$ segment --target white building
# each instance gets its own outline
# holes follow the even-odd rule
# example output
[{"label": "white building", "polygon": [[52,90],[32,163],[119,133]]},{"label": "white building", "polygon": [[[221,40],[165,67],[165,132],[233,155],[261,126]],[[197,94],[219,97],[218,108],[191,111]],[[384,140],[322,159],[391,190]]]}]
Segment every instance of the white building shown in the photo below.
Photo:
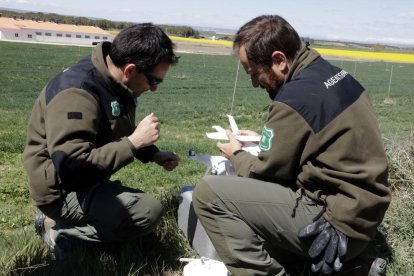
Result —
[{"label": "white building", "polygon": [[111,41],[112,37],[109,33],[98,27],[55,23],[51,22],[45,22],[38,20],[17,19],[17,18],[0,17],[0,40],[12,41],[33,42],[68,44],[81,45],[91,45],[103,41]]}]

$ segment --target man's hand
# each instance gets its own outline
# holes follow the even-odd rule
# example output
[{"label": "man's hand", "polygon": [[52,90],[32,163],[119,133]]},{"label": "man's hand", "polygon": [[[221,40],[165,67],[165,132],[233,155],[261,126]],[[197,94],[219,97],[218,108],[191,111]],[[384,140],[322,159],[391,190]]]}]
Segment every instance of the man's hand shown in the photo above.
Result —
[{"label": "man's hand", "polygon": [[329,275],[334,271],[339,271],[342,267],[342,263],[341,259],[346,255],[348,239],[347,236],[340,231],[336,229],[322,217],[320,219],[306,226],[299,231],[298,237],[301,238],[315,237],[308,252],[313,261],[311,268],[312,272],[316,273],[319,272],[323,275]]},{"label": "man's hand", "polygon": [[178,166],[180,160],[179,156],[174,153],[170,152],[166,152],[160,151],[154,154],[153,161],[164,168],[164,169],[168,171],[172,171],[174,169]]},{"label": "man's hand", "polygon": [[[256,132],[249,130],[239,130],[239,133],[238,131],[237,135],[242,136],[260,136],[258,137],[262,136],[260,135]],[[259,143],[257,142],[251,142],[254,143]]]},{"label": "man's hand", "polygon": [[232,154],[236,151],[241,149],[243,145],[242,143],[235,138],[233,134],[230,130],[226,130],[226,133],[229,139],[229,143],[222,143],[218,142],[217,145],[217,146],[222,154],[222,156],[226,157],[228,160]]},{"label": "man's hand", "polygon": [[137,149],[154,144],[158,140],[160,136],[160,126],[159,119],[152,113],[144,118],[138,125],[132,134],[128,138],[134,146]]}]

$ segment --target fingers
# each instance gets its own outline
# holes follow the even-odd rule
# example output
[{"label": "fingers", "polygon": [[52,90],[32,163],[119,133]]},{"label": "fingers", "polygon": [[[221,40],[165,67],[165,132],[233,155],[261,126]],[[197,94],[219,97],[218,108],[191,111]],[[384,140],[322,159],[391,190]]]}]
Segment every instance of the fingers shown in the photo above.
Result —
[{"label": "fingers", "polygon": [[300,230],[298,234],[299,239],[300,238],[303,238],[315,235],[319,233],[318,230],[319,228],[315,221],[314,223],[307,225],[301,229]]},{"label": "fingers", "polygon": [[322,216],[321,218],[314,222],[308,225],[307,225],[299,231],[298,235],[301,239],[302,238],[313,236],[322,232],[325,226],[326,221]]},{"label": "fingers", "polygon": [[149,120],[155,122],[159,122],[159,120],[155,115],[153,112],[149,114],[142,120]]},{"label": "fingers", "polygon": [[153,112],[151,113],[145,117],[143,121],[145,120],[149,123],[158,131],[160,131],[160,123],[158,117],[157,118]]},{"label": "fingers", "polygon": [[341,261],[339,256],[335,259],[334,266],[334,270],[336,271],[340,271],[343,265]]},{"label": "fingers", "polygon": [[312,264],[311,266],[311,270],[314,274],[315,273],[319,272],[324,264],[324,260],[321,260],[321,261],[315,264]]},{"label": "fingers", "polygon": [[155,143],[159,139],[160,135],[160,124],[159,120],[154,113],[151,113],[145,117],[138,125],[132,134],[128,137],[131,142],[135,148],[139,148],[147,146]]},{"label": "fingers", "polygon": [[236,141],[238,142],[234,136],[234,134],[230,131],[232,130],[226,130],[226,133],[229,139],[230,144],[231,143]]},{"label": "fingers", "polygon": [[234,135],[230,130],[226,130],[226,133],[229,140],[229,143],[227,144],[240,144],[240,142],[236,139]]},{"label": "fingers", "polygon": [[348,239],[347,236],[340,231],[338,230],[336,230],[336,231],[338,235],[338,253],[339,257],[340,257],[344,256],[347,252]]},{"label": "fingers", "polygon": [[169,161],[167,161],[163,163],[163,166],[165,170],[170,171],[174,170],[178,165],[179,163],[180,162],[173,160]]},{"label": "fingers", "polygon": [[170,164],[173,165],[177,166],[180,161],[180,157],[174,152],[175,153],[168,153],[170,154],[166,161]]},{"label": "fingers", "polygon": [[223,152],[224,148],[226,144],[219,142],[218,141],[216,145],[220,152]]},{"label": "fingers", "polygon": [[321,274],[322,275],[331,275],[335,271],[340,271],[343,265],[341,259],[341,257],[345,256],[347,251],[347,246],[348,240],[347,236],[340,231],[336,229],[322,217],[316,221],[304,227],[299,231],[298,235],[300,238],[307,237],[311,237],[317,235],[314,239],[309,249],[308,254],[313,260],[311,268],[312,272]]},{"label": "fingers", "polygon": [[324,262],[321,270],[321,274],[324,275],[331,275],[333,271],[332,267],[328,264],[329,263]]},{"label": "fingers", "polygon": [[327,225],[323,231],[316,237],[311,246],[308,252],[311,258],[314,258],[320,254],[325,248],[329,242],[331,238],[331,226],[329,225]]},{"label": "fingers", "polygon": [[249,135],[249,132],[251,131],[247,130],[239,130],[237,134],[240,135]]},{"label": "fingers", "polygon": [[219,141],[216,145],[220,152],[222,156],[227,157],[225,158],[229,158],[228,148],[230,144],[228,143],[221,143]]},{"label": "fingers", "polygon": [[154,161],[165,169],[165,170],[170,171],[176,168],[178,165],[180,161],[180,160],[179,156],[175,153],[171,152],[158,152],[154,157]]},{"label": "fingers", "polygon": [[325,262],[329,263],[330,265],[334,261],[337,255],[338,248],[338,244],[339,236],[334,233],[333,233],[335,230],[331,228],[329,231],[331,231],[331,237],[331,238],[327,247],[325,251],[325,257],[324,255]]},{"label": "fingers", "polygon": [[238,130],[240,131],[236,134],[239,135],[254,136],[259,136],[259,134],[253,131],[249,130]]},{"label": "fingers", "polygon": [[151,127],[152,127],[159,133],[161,125],[160,126],[160,122],[158,118],[159,117],[156,117],[154,113],[150,113],[152,114],[147,115],[144,120],[147,120],[147,123],[149,123]]}]

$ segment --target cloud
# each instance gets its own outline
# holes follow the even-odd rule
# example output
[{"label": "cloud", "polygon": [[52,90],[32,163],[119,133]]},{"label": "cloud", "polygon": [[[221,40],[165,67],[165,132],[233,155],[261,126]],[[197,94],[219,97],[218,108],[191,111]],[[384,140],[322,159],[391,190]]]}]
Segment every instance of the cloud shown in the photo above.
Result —
[{"label": "cloud", "polygon": [[133,13],[134,11],[132,9],[128,8],[121,8],[123,9],[118,9],[118,12],[123,13]]},{"label": "cloud", "polygon": [[27,4],[31,2],[27,0],[0,0],[0,4],[19,4],[17,5],[23,4]]},{"label": "cloud", "polygon": [[412,19],[414,19],[414,11],[411,11],[407,12],[402,12],[398,14],[397,13],[397,18]]}]

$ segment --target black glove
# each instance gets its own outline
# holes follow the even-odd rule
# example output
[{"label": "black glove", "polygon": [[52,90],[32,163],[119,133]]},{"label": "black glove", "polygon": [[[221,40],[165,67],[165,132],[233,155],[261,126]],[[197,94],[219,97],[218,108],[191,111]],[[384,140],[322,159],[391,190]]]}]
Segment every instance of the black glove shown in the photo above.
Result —
[{"label": "black glove", "polygon": [[319,272],[323,275],[329,275],[334,271],[339,271],[342,267],[342,263],[341,258],[343,258],[347,251],[347,246],[348,240],[347,236],[340,231],[336,229],[322,217],[301,229],[298,234],[298,238],[304,238],[316,236],[312,243],[308,253],[313,260],[311,267],[312,272],[317,273]]}]

